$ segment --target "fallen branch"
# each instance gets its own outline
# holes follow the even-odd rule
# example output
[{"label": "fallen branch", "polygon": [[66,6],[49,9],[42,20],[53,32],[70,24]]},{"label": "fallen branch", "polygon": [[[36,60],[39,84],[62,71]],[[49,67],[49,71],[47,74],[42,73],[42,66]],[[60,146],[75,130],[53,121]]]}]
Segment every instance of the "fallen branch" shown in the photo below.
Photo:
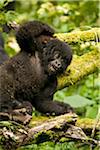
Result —
[{"label": "fallen branch", "polygon": [[[52,141],[56,142],[61,141],[63,137],[65,140],[62,142],[66,141],[66,137],[67,138],[78,140],[80,140],[83,142],[87,143],[91,143],[95,145],[99,145],[100,144],[98,140],[97,139],[93,139],[88,136],[87,136],[86,132],[87,134],[88,129],[91,129],[91,134],[93,125],[87,123],[88,125],[88,127],[85,126],[85,133],[84,130],[79,126],[82,125],[84,122],[80,124],[79,122],[78,124],[79,120],[76,115],[77,114],[66,114],[50,119],[42,120],[39,122],[38,120],[37,123],[34,119],[31,123],[31,127],[32,126],[32,122],[35,122],[35,126],[30,128],[29,127],[25,127],[16,123],[12,122],[0,122],[0,128],[1,126],[0,133],[0,140],[1,144],[5,150],[7,149],[10,150],[14,150],[19,147],[23,145],[34,143],[39,143],[47,141]],[[95,135],[99,129],[100,122],[97,123],[95,130]],[[89,122],[91,122],[90,119]],[[87,121],[88,123],[88,120]],[[92,122],[93,124],[93,121]]]}]

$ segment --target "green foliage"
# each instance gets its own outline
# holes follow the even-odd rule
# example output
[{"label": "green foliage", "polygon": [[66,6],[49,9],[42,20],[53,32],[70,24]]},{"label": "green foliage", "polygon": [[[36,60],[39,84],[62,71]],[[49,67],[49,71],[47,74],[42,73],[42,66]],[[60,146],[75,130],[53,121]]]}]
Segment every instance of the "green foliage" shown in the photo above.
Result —
[{"label": "green foliage", "polygon": [[14,21],[16,17],[16,13],[13,11],[7,11],[6,9],[6,5],[7,7],[8,3],[14,1],[12,0],[0,0],[0,25],[3,25],[4,23],[8,23],[7,24]]},{"label": "green foliage", "polygon": [[13,0],[0,0],[0,10],[2,10],[8,3],[12,1]]},{"label": "green foliage", "polygon": [[[21,22],[25,20],[30,20],[37,19],[45,22],[51,25],[59,32],[66,32],[72,30],[77,28],[75,27],[91,26],[91,27],[95,26],[99,26],[99,1],[84,1],[86,0],[80,1],[73,1],[75,0],[69,1],[59,1],[41,0],[34,0],[36,1],[30,0],[28,1],[24,0],[18,1],[20,0],[16,0],[16,12],[15,14],[12,14],[13,13],[8,11],[6,15],[6,13],[5,9],[3,9],[8,3],[14,1],[12,0],[1,0],[0,3],[0,23],[6,22],[10,22],[9,21],[10,18],[14,21]],[[16,14],[18,13],[18,17],[14,17],[14,15]],[[9,15],[10,13],[10,16]]]},{"label": "green foliage", "polygon": [[[47,22],[54,27],[55,27],[56,31],[61,32],[66,32],[71,30],[76,29],[76,27],[90,26],[91,24],[91,27],[95,26],[99,26],[98,20],[99,16],[99,1],[84,1],[86,0],[80,1],[73,1],[75,0],[69,1],[59,1],[41,0],[42,1],[38,0],[36,1],[30,0],[26,2],[26,0],[21,0],[23,1],[18,2],[18,4],[17,11],[22,14],[20,15],[23,17],[19,18],[23,20],[27,19],[28,20],[32,19],[37,19],[43,21],[47,23]],[[24,11],[24,16],[23,14]],[[24,6],[23,4],[24,2]]]},{"label": "green foliage", "polygon": [[54,99],[58,99],[60,102],[61,100],[64,101],[66,103],[68,103],[74,107],[75,108],[79,108],[75,110],[78,112],[76,113],[78,113],[83,117],[96,118],[96,116],[98,112],[98,106],[100,98],[99,90],[100,84],[100,76],[99,78],[98,73],[94,73],[96,74],[93,74],[89,76],[84,79],[79,83],[77,83],[77,84],[70,87],[64,89],[55,93],[54,98]]},{"label": "green foliage", "polygon": [[[52,142],[45,142],[42,144],[36,145],[38,144],[34,144],[22,147],[16,150],[34,150],[32,149],[37,150],[89,150],[90,148],[90,146],[89,145],[85,145],[81,143],[80,145],[79,143],[75,145],[76,142],[71,142],[70,141],[63,143],[59,143],[55,144]],[[94,150],[99,150],[99,148],[94,148]]]},{"label": "green foliage", "polygon": [[75,96],[69,96],[65,98],[64,98],[63,102],[70,104],[71,106],[75,108],[84,107],[88,105],[90,105],[94,104],[94,101],[92,101],[82,96],[78,95],[73,95]]},{"label": "green foliage", "polygon": [[98,110],[100,107],[99,106],[95,104],[96,105],[91,106],[87,106],[86,117],[88,118],[92,118],[90,119],[96,118],[98,111]]}]

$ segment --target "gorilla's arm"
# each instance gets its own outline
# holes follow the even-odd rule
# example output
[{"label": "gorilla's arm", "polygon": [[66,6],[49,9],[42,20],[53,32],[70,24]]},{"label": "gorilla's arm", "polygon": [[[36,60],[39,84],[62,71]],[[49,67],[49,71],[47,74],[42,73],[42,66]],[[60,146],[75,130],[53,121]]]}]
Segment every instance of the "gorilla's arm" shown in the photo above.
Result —
[{"label": "gorilla's arm", "polygon": [[70,112],[73,112],[73,108],[69,105],[62,102],[54,101],[53,100],[53,96],[56,90],[57,80],[57,79],[50,80],[49,78],[49,81],[48,86],[45,87],[45,89],[43,89],[36,99],[33,104],[37,110],[45,114],[54,115],[59,115]]},{"label": "gorilla's arm", "polygon": [[42,101],[40,100],[41,101],[38,100],[35,105],[35,108],[41,112],[45,114],[54,115],[59,115],[71,112],[73,112],[73,110],[71,106],[62,102],[54,101],[53,101],[48,98],[48,101],[47,99]]}]

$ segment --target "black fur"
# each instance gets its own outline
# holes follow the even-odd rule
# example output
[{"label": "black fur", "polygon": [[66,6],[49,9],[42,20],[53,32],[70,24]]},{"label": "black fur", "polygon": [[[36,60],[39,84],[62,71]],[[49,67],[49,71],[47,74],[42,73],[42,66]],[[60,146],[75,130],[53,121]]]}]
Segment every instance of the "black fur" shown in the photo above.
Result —
[{"label": "black fur", "polygon": [[52,115],[53,114],[58,115],[63,114],[67,112],[73,111],[71,107],[69,105],[59,102],[55,101],[51,101],[53,100],[53,94],[55,93],[57,85],[57,76],[65,71],[65,70],[70,63],[72,59],[72,52],[70,48],[66,43],[54,38],[53,37],[54,30],[50,27],[49,26],[38,21],[32,21],[27,23],[26,23],[19,28],[16,34],[16,38],[21,49],[21,50],[17,55],[10,59],[6,62],[0,67],[0,110],[1,112],[10,113],[15,113],[14,110],[22,108],[26,108],[26,110],[27,114],[31,115],[32,113],[32,106],[33,106],[38,110],[43,113]]},{"label": "black fur", "polygon": [[53,33],[54,35],[54,30],[50,27],[47,25],[43,23],[41,23],[38,21],[31,21],[27,23],[26,23],[20,27],[18,31],[17,30],[16,38],[19,45],[21,49],[22,50],[30,52],[32,52],[32,53],[36,51],[36,50],[39,51],[43,49],[42,45],[40,45],[41,43],[41,38],[40,40],[38,39],[41,35],[45,35],[45,37],[52,37]]}]

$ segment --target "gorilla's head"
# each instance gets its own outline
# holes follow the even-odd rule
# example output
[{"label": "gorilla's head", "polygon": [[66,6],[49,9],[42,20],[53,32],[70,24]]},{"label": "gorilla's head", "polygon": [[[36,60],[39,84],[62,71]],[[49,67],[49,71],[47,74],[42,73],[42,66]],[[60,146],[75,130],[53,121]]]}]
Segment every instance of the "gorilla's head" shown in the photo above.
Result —
[{"label": "gorilla's head", "polygon": [[70,48],[67,44],[67,43],[61,41],[57,39],[53,39],[48,42],[43,50],[44,63],[46,64],[46,69],[45,69],[48,74],[51,75],[58,75],[62,73],[66,70],[67,66],[71,64],[70,63],[72,59],[72,52]]}]

